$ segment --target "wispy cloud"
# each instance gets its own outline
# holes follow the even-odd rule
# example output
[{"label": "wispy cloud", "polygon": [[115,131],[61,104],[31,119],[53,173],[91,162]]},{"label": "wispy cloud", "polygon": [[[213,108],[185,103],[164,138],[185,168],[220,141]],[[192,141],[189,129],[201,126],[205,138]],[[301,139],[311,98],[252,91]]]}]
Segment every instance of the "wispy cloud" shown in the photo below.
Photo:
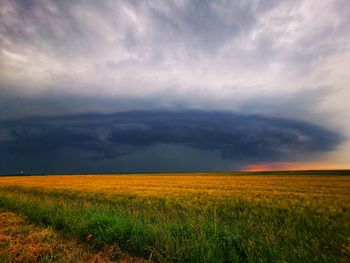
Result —
[{"label": "wispy cloud", "polygon": [[208,106],[212,97],[216,107],[231,107],[223,98],[232,98],[237,105],[260,94],[282,94],[303,91],[315,86],[328,86],[331,92],[348,96],[344,86],[339,83],[339,78],[348,80],[346,76],[338,76],[341,69],[333,59],[339,55],[349,58],[349,2],[344,0],[311,2],[305,1],[142,1],[135,2],[124,1],[17,1],[1,0],[1,64],[0,87],[4,94],[11,94],[15,96],[50,97],[58,95],[127,98],[154,97],[154,103],[160,105],[177,103],[168,100],[167,95],[181,98],[184,93]]}]

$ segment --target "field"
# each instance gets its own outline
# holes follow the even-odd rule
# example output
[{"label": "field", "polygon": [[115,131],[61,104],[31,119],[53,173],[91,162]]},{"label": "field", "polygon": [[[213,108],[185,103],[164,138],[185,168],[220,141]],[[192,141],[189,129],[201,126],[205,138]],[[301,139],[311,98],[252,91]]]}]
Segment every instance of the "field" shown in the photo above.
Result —
[{"label": "field", "polygon": [[[11,262],[17,260],[49,262],[88,261],[101,262],[105,261],[140,262],[144,261],[165,262],[350,262],[350,175],[327,175],[327,171],[322,173],[248,174],[221,173],[116,175],[83,175],[0,177],[0,220],[1,224],[0,235],[0,260]],[[37,252],[35,256],[20,249],[14,240],[24,231],[45,233],[42,241],[35,239],[35,243],[55,244],[54,248]],[[15,243],[17,246],[16,253],[10,253],[13,249]],[[4,229],[4,225],[13,227]]]}]

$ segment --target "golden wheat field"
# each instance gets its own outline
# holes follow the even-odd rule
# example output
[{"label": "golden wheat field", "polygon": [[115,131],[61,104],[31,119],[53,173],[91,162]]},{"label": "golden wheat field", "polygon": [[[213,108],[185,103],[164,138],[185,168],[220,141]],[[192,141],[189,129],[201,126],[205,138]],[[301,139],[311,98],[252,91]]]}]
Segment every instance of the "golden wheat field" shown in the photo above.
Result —
[{"label": "golden wheat field", "polygon": [[156,175],[152,174],[130,175],[66,175],[44,176],[20,176],[0,177],[0,185],[4,186],[15,185],[29,187],[41,187],[47,189],[63,189],[110,192],[119,193],[132,193],[140,195],[159,195],[199,193],[205,193],[211,195],[226,195],[267,194],[275,195],[296,194],[327,195],[344,195],[349,197],[350,189],[350,177],[346,176],[308,176],[298,175],[294,176],[274,175],[263,176],[241,175],[237,176],[231,175],[204,174],[184,174],[186,175],[162,174]]},{"label": "golden wheat field", "polygon": [[143,196],[182,196],[201,194],[210,196],[235,197],[254,200],[265,199],[283,200],[284,202],[301,201],[323,203],[325,205],[336,204],[342,206],[346,206],[350,205],[350,176],[308,176],[298,175],[294,176],[274,175],[263,176],[242,175],[236,176],[228,175],[204,174],[187,174],[183,175],[165,174],[153,175],[155,174],[129,175],[66,175],[44,176],[24,176],[0,177],[0,186],[8,186],[13,185],[25,187],[33,187],[47,189],[55,189],[79,191],[92,193],[94,192],[110,194],[133,194]]},{"label": "golden wheat field", "polygon": [[[59,232],[64,231],[69,237],[89,244],[98,256],[107,248],[114,247],[130,256],[156,262],[334,262],[347,262],[350,258],[350,176],[338,175],[261,175],[218,173],[197,173],[195,174],[136,174],[114,175],[72,175],[0,177],[0,209],[7,211],[11,211],[27,218],[29,223],[39,224]],[[56,256],[45,255],[50,262],[62,260],[62,253]]]}]

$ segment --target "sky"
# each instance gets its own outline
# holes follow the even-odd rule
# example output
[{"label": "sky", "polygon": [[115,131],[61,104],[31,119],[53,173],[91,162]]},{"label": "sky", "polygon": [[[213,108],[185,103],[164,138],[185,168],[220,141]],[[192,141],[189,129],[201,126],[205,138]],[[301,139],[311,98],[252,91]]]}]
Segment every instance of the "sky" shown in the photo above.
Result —
[{"label": "sky", "polygon": [[311,169],[350,169],[350,73],[350,2],[346,0],[307,0],[301,1],[263,0],[212,1],[206,0],[150,1],[34,0],[0,0],[0,158],[0,174],[15,173],[22,169],[27,173],[134,172]]}]

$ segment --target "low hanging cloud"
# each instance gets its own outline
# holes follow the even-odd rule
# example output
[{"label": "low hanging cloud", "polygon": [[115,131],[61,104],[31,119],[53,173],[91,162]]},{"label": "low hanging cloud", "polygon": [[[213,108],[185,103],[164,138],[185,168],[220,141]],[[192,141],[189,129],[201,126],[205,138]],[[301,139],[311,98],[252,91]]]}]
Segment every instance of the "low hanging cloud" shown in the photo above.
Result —
[{"label": "low hanging cloud", "polygon": [[[133,111],[111,114],[89,114],[52,117],[31,118],[0,122],[0,156],[3,161],[0,166],[0,173],[12,173],[19,169],[32,173],[56,171],[71,172],[85,172],[84,167],[99,167],[99,164],[104,163],[103,171],[108,172],[118,172],[118,159],[136,154],[140,156],[149,154],[152,150],[161,145],[168,145],[161,154],[162,158],[167,157],[168,162],[178,165],[175,171],[204,169],[217,170],[228,169],[227,163],[231,163],[231,169],[238,169],[243,166],[256,162],[289,161],[304,159],[304,161],[314,156],[332,150],[341,142],[341,138],[338,134],[318,126],[308,123],[286,119],[218,112],[194,111],[175,112],[171,111]],[[213,152],[226,164],[221,166],[217,164],[189,168],[186,163],[181,164],[176,159],[191,149],[204,153]],[[149,166],[140,163],[140,159],[135,159],[131,166],[122,168],[124,172],[148,171],[168,171],[162,162],[156,162]],[[190,157],[200,164],[207,161],[203,153],[203,161],[201,155]],[[171,146],[178,147],[176,151],[169,150]],[[72,155],[75,161],[69,164],[69,159]],[[156,160],[160,156],[151,156]]]}]

